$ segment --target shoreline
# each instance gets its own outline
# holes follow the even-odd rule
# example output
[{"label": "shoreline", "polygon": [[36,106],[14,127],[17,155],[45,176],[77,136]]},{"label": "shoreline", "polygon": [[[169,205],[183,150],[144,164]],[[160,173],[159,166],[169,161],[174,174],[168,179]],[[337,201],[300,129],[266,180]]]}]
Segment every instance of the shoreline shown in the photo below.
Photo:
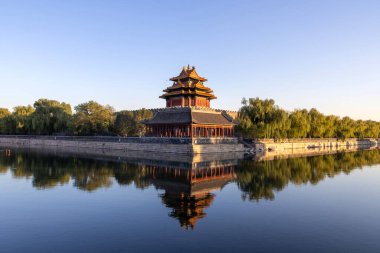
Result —
[{"label": "shoreline", "polygon": [[79,137],[73,136],[10,136],[0,135],[0,145],[4,147],[25,148],[42,148],[46,149],[53,148],[61,148],[76,152],[88,152],[92,153],[119,152],[123,153],[140,151],[145,152],[183,154],[194,154],[227,153],[229,152],[244,153],[244,146],[238,142],[238,138],[179,138],[157,137],[91,137],[81,136]]}]

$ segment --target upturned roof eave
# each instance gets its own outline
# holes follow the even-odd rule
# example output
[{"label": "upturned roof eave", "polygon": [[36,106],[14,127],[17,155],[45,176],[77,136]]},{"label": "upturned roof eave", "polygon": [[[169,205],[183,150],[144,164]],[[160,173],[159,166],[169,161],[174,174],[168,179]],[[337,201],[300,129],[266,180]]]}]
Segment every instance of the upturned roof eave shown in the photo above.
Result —
[{"label": "upturned roof eave", "polygon": [[172,81],[176,81],[188,78],[190,78],[204,82],[206,82],[209,80],[207,79],[202,77],[188,76],[175,76],[177,77],[173,77],[168,80]]}]

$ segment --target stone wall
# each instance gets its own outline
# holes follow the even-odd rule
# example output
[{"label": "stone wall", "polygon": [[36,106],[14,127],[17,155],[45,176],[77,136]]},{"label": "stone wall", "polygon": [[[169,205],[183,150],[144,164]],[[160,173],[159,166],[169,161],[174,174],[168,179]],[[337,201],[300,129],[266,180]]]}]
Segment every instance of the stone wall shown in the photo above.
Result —
[{"label": "stone wall", "polygon": [[73,150],[78,152],[95,150],[105,152],[116,151],[123,152],[140,151],[149,152],[172,153],[192,154],[205,153],[244,152],[243,144],[238,144],[236,138],[207,138],[210,140],[205,140],[206,138],[199,138],[195,139],[187,138],[128,138],[106,137],[63,137],[41,136],[0,136],[0,146],[4,147],[29,148],[61,148]]},{"label": "stone wall", "polygon": [[379,147],[380,142],[379,139],[348,139],[344,140],[330,139],[319,139],[300,139],[278,140],[269,139],[261,140],[256,140],[253,144],[256,150],[271,151],[276,151],[296,149],[316,149],[325,148],[348,147]]},{"label": "stone wall", "polygon": [[362,146],[364,147],[352,146],[339,146],[337,147],[318,148],[308,149],[287,149],[268,152],[261,152],[256,154],[255,160],[270,160],[285,159],[299,157],[305,157],[323,155],[332,154],[336,154],[342,152],[354,152],[358,151],[363,150],[377,149],[377,147],[368,147]]}]

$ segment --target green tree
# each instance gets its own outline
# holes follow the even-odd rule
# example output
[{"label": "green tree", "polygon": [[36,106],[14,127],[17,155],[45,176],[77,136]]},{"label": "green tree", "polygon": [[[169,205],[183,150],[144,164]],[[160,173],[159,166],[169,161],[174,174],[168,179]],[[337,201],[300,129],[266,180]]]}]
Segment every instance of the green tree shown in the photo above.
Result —
[{"label": "green tree", "polygon": [[343,139],[355,137],[354,133],[355,131],[355,121],[352,119],[348,117],[343,117],[338,123],[336,130],[336,134],[338,138]]},{"label": "green tree", "polygon": [[146,129],[145,125],[141,122],[144,120],[149,119],[152,117],[152,111],[143,108],[143,109],[138,110],[134,111],[122,111],[118,112],[116,117],[115,124],[115,132],[117,135],[124,136],[141,136],[145,135]]},{"label": "green tree", "polygon": [[366,131],[368,128],[368,123],[361,120],[359,120],[355,122],[355,125],[354,134],[356,138],[365,138],[366,136]]},{"label": "green tree", "polygon": [[247,100],[243,98],[242,104],[244,105],[240,108],[238,117],[241,124],[236,128],[237,132],[244,136],[252,138],[272,138],[270,137],[282,138],[286,137],[289,124],[288,116],[287,112],[279,108],[272,99],[261,100],[258,98],[251,98]]},{"label": "green tree", "polygon": [[309,112],[310,124],[310,128],[309,137],[315,138],[319,138],[324,137],[324,135],[326,128],[327,124],[326,121],[326,117],[316,109],[314,108],[312,108]]},{"label": "green tree", "polygon": [[238,119],[240,123],[236,128],[237,133],[244,137],[251,138],[303,138],[307,137],[312,138],[338,138],[342,139],[349,138],[380,138],[380,122],[370,121],[364,121],[360,120],[356,121],[348,117],[340,118],[333,115],[325,116],[314,108],[309,111],[305,109],[297,109],[291,112],[288,112],[278,107],[272,99],[268,99],[262,100],[258,98],[251,98],[247,100],[244,98],[238,114]]},{"label": "green tree", "polygon": [[17,106],[13,108],[13,110],[12,114],[6,117],[5,120],[5,128],[6,134],[27,134],[30,127],[29,122],[29,116],[34,112],[34,108],[30,105],[26,106]]},{"label": "green tree", "polygon": [[380,124],[379,122],[371,121],[369,120],[364,122],[366,127],[364,131],[363,137],[372,138],[380,138]]},{"label": "green tree", "polygon": [[9,110],[6,108],[0,108],[0,134],[5,134],[6,132],[6,125],[7,125],[6,123],[7,119],[10,115],[11,114]]},{"label": "green tree", "polygon": [[68,133],[70,128],[71,122],[72,110],[70,105],[65,103],[61,103],[55,100],[39,99],[34,104],[35,111],[31,114],[29,118],[31,127],[30,132],[37,134],[46,134],[50,135],[54,133]]},{"label": "green tree", "polygon": [[73,116],[73,126],[75,134],[84,135],[98,135],[105,134],[107,135],[112,134],[114,123],[115,116],[114,110],[111,106],[107,105],[104,106],[94,101],[90,101],[85,103],[80,104],[75,107],[76,112]]},{"label": "green tree", "polygon": [[288,136],[294,138],[301,138],[308,137],[311,127],[310,123],[310,119],[307,109],[302,109],[304,110],[296,110],[291,113],[289,117],[291,124],[291,125]]},{"label": "green tree", "polygon": [[9,110],[6,108],[0,108],[0,119],[1,119],[11,114]]},{"label": "green tree", "polygon": [[328,116],[327,116],[325,120],[326,120],[326,126],[324,132],[323,137],[328,138],[333,138],[337,137],[336,128],[339,122],[339,117],[332,115]]}]

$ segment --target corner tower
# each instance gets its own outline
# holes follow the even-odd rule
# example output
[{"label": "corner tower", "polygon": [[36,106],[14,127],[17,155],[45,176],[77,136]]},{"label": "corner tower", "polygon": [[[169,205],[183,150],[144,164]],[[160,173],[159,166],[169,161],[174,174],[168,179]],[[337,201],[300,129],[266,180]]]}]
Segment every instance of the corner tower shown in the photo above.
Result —
[{"label": "corner tower", "polygon": [[199,76],[194,67],[190,68],[190,66],[184,67],[179,75],[170,79],[173,83],[173,85],[163,90],[165,93],[159,97],[166,100],[166,107],[174,107],[178,106],[185,107],[203,107],[210,108],[210,101],[217,98],[213,95],[213,90],[205,86],[204,83],[208,79]]},{"label": "corner tower", "polygon": [[[234,127],[237,123],[232,116],[225,111],[210,108],[210,100],[216,99],[212,90],[202,84],[208,80],[199,76],[193,67],[184,67],[180,75],[169,79],[175,83],[163,91],[165,92],[160,98],[166,99],[166,108],[160,109],[156,109],[152,118],[143,122],[146,126],[146,136],[156,137],[215,138],[225,139],[234,137]],[[237,144],[237,139],[225,140],[226,143],[230,141]],[[234,146],[240,148],[239,144]]]}]

